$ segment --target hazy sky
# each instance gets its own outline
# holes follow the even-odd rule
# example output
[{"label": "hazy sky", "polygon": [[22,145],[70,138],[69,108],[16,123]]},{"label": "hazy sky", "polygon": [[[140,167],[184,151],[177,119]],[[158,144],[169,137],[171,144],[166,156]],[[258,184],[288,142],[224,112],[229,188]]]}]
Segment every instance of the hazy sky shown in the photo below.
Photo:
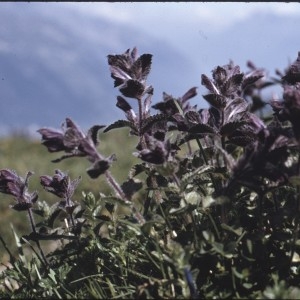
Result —
[{"label": "hazy sky", "polygon": [[[35,119],[38,125],[47,121],[54,126],[63,119],[67,112],[61,108],[59,114],[55,110],[55,104],[70,101],[73,115],[81,122],[80,116],[88,114],[97,121],[99,116],[108,122],[108,117],[114,118],[119,111],[115,106],[115,98],[118,92],[113,86],[106,60],[108,54],[119,54],[130,48],[137,47],[140,53],[153,53],[153,65],[149,80],[155,91],[154,103],[160,100],[163,91],[178,97],[182,95],[193,86],[199,87],[199,96],[196,101],[201,105],[207,104],[201,97],[206,91],[201,85],[201,74],[211,75],[211,70],[217,66],[226,64],[231,60],[240,66],[242,71],[246,71],[247,60],[251,59],[259,67],[263,67],[272,72],[277,68],[283,70],[291,61],[295,60],[300,49],[299,35],[300,21],[300,3],[268,2],[238,3],[232,2],[84,2],[0,2],[0,74],[2,78],[0,88],[0,134],[5,125],[26,126]],[[102,115],[102,104],[108,97],[110,102],[104,103],[109,112]],[[47,111],[44,116],[36,108],[37,103]],[[86,105],[82,105],[83,98]]]},{"label": "hazy sky", "polygon": [[[207,2],[140,2],[117,2],[113,3],[101,2],[78,3],[69,2],[67,3],[49,3],[29,4],[33,5],[45,6],[44,13],[50,15],[56,12],[59,7],[62,18],[63,12],[72,12],[89,17],[95,17],[119,25],[121,29],[123,25],[131,25],[151,36],[161,40],[171,45],[184,55],[193,55],[197,51],[204,57],[209,56],[215,61],[216,48],[219,47],[216,36],[228,33],[228,30],[235,30],[237,37],[228,36],[227,43],[224,47],[224,55],[228,54],[228,59],[232,59],[231,54],[235,55],[230,40],[239,39],[245,44],[255,43],[256,49],[251,49],[244,55],[249,55],[251,50],[255,55],[259,52],[264,53],[270,49],[274,39],[281,39],[280,35],[287,35],[291,29],[289,24],[280,24],[281,32],[272,32],[272,24],[268,21],[258,20],[262,25],[256,37],[251,30],[253,20],[257,16],[266,14],[281,17],[300,17],[300,3],[268,2],[256,2],[252,3],[240,2]],[[113,36],[109,36],[111,44],[116,48],[121,47]],[[286,53],[284,59],[294,58],[294,50],[290,46],[291,52]],[[277,49],[277,51],[282,53],[287,51],[287,45],[281,45],[281,49]],[[75,31],[84,31],[85,27],[78,23]],[[239,26],[243,21],[243,28],[238,32]],[[271,49],[275,55],[276,49]],[[240,57],[243,62],[246,57]],[[106,33],[99,32],[99,36]],[[142,40],[139,47],[143,47]],[[250,24],[245,25],[248,19]],[[86,35],[91,34],[85,31]]]},{"label": "hazy sky", "polygon": [[[153,2],[139,3],[138,2],[132,3],[64,3],[66,7],[78,10],[87,14],[107,19],[115,23],[124,24],[131,24],[138,27],[151,35],[165,39],[180,48],[179,40],[184,39],[191,38],[191,34],[202,32],[203,37],[208,37],[211,32],[221,32],[226,30],[240,21],[248,19],[257,13],[272,13],[276,15],[287,16],[300,16],[300,3],[280,3],[273,2],[235,3],[221,2],[209,3],[201,2],[157,3]],[[182,50],[185,51],[184,47],[182,44]]]}]

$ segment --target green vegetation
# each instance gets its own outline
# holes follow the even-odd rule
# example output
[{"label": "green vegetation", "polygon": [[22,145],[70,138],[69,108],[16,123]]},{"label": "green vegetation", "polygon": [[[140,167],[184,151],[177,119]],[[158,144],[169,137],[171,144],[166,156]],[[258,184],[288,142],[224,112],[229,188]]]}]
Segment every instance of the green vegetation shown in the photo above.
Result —
[{"label": "green vegetation", "polygon": [[[0,298],[124,299],[299,299],[300,291],[300,153],[300,52],[297,60],[283,72],[277,71],[277,78],[268,78],[266,71],[248,63],[249,71],[243,72],[233,62],[213,69],[211,79],[203,73],[201,83],[209,92],[202,97],[211,105],[205,110],[190,105],[189,99],[197,96],[197,90],[194,86],[180,98],[164,93],[162,101],[152,105],[153,88],[145,83],[151,68],[152,54],[138,56],[135,48],[119,55],[108,55],[108,62],[115,87],[119,89],[121,95],[117,96],[117,107],[124,112],[125,118],[105,126],[95,125],[85,132],[69,117],[60,129],[42,128],[38,130],[43,147],[36,142],[20,138],[1,140],[0,190],[2,197],[1,239],[4,263],[0,277],[1,283]],[[264,88],[280,84],[283,89],[282,99],[278,100],[262,98]],[[134,111],[128,101],[137,101],[139,111]],[[268,105],[274,110],[267,117],[263,114]],[[10,211],[5,205],[14,198]],[[9,223],[13,223],[14,229],[9,234]],[[151,107],[159,113],[152,113]]]},{"label": "green vegetation", "polygon": [[[17,134],[10,137],[0,139],[0,170],[5,168],[14,170],[23,177],[28,170],[35,172],[30,181],[30,186],[31,190],[39,190],[40,201],[45,201],[50,204],[54,204],[58,199],[41,189],[39,176],[54,172],[57,168],[64,170],[74,179],[82,175],[82,179],[75,193],[74,198],[79,202],[82,198],[82,192],[92,192],[97,198],[98,192],[109,193],[109,187],[104,178],[100,178],[96,181],[92,179],[84,172],[88,165],[87,161],[77,158],[71,158],[60,163],[56,164],[51,162],[54,158],[44,147],[42,147],[39,140],[35,140],[26,135],[19,135]],[[112,166],[112,171],[120,182],[125,180],[131,167],[137,160],[132,154],[134,147],[134,138],[128,139],[129,132],[126,128],[121,130],[101,135],[101,143],[98,147],[102,153],[109,154],[115,153],[118,158],[118,163]],[[20,235],[26,234],[31,227],[27,223],[27,217],[25,213],[17,214],[8,206],[14,202],[11,197],[1,193],[0,210],[1,208],[0,227],[0,234],[7,244],[12,246],[10,250],[16,254],[16,246],[13,233],[10,224],[12,224],[17,233]],[[0,246],[0,256],[2,262],[6,262],[8,258],[7,254],[2,246]]]}]

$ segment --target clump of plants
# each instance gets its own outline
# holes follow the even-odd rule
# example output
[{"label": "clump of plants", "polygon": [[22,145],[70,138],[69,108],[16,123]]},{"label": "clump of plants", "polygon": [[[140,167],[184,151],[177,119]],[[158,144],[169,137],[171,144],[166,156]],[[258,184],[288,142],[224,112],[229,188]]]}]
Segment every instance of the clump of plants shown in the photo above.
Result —
[{"label": "clump of plants", "polygon": [[[15,233],[19,254],[15,258],[2,238],[2,244],[10,256],[10,262],[1,274],[1,297],[30,298],[133,298],[137,299],[210,298],[218,299],[247,298],[298,298],[300,294],[300,240],[299,236],[300,190],[300,57],[284,71],[276,70],[276,77],[270,79],[266,71],[248,62],[248,71],[243,72],[233,62],[213,69],[212,76],[202,75],[201,83],[208,91],[203,97],[209,104],[208,109],[192,105],[189,100],[197,96],[197,88],[193,87],[179,98],[164,92],[160,102],[152,103],[154,88],[146,82],[151,69],[152,54],[139,55],[136,48],[119,55],[108,55],[108,63],[115,88],[119,89],[116,106],[124,112],[124,118],[106,126],[96,125],[85,132],[71,119],[67,118],[60,129],[46,128],[39,129],[42,144],[52,153],[63,153],[54,159],[54,163],[73,157],[89,160],[90,166],[85,172],[96,181],[102,175],[111,187],[111,193],[105,194],[99,188],[99,193],[83,192],[82,199],[73,199],[74,191],[80,188],[80,178],[72,178],[58,167],[49,175],[39,175],[41,187],[58,199],[53,206],[39,198],[38,192],[30,190],[30,177],[35,176],[31,170],[23,177],[9,169],[0,169],[0,192],[11,195],[16,202],[10,207],[18,213],[27,213],[32,232],[20,237]],[[118,164],[116,155],[103,156],[99,151],[100,135],[125,127],[128,138],[135,137],[138,142],[132,153],[140,160],[128,170],[128,178],[123,182],[118,182],[110,170],[111,164]],[[279,84],[282,88],[282,97],[278,99],[264,99],[264,88]],[[48,244],[55,245],[54,250],[46,251]],[[24,252],[24,246],[31,251]]]}]

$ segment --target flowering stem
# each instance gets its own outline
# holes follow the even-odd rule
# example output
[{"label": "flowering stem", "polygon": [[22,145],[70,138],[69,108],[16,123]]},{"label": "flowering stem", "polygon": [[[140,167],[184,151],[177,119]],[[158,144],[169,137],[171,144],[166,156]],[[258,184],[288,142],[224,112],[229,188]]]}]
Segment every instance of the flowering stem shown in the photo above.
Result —
[{"label": "flowering stem", "polygon": [[[122,189],[113,176],[109,170],[106,170],[105,173],[106,179],[108,183],[116,193],[119,197],[125,201],[130,201],[126,196]],[[94,158],[90,161],[105,160],[105,159],[98,151],[94,144],[91,145],[93,154],[92,157]],[[135,217],[139,223],[143,224],[145,223],[145,219],[144,218],[137,209],[136,209],[133,204],[132,210]],[[140,127],[141,125],[141,121],[142,111],[141,100],[139,100],[140,118]]]},{"label": "flowering stem", "polygon": [[[106,171],[105,174],[107,181],[117,194],[118,195],[125,201],[130,201],[126,196],[125,194],[115,179],[109,171]],[[135,207],[133,204],[132,209],[133,213],[135,217],[140,224],[144,224],[145,223],[145,219],[144,218],[141,214]]]},{"label": "flowering stem", "polygon": [[[32,230],[36,235],[37,233],[35,225],[34,219],[31,208],[28,208],[28,213],[29,217]],[[36,243],[42,257],[44,262],[43,262],[47,267],[48,263],[43,251],[39,242],[39,240],[36,240]]]},{"label": "flowering stem", "polygon": [[109,171],[106,171],[105,174],[107,181],[109,184],[122,199],[126,199],[126,197],[124,193],[121,188],[112,175]]},{"label": "flowering stem", "polygon": [[145,149],[146,147],[145,140],[144,142],[144,137],[142,133],[142,128],[143,114],[143,110],[142,99],[138,98],[137,97],[138,102],[139,114],[139,123],[138,127],[139,129],[139,134],[140,142],[142,149]]},{"label": "flowering stem", "polygon": [[[209,164],[205,153],[201,143],[199,139],[197,138],[196,137],[196,141],[198,145],[203,158],[205,163],[205,165],[209,166]],[[210,173],[209,175],[210,177],[215,190],[216,192],[217,190],[217,183],[216,183],[214,178]]]}]

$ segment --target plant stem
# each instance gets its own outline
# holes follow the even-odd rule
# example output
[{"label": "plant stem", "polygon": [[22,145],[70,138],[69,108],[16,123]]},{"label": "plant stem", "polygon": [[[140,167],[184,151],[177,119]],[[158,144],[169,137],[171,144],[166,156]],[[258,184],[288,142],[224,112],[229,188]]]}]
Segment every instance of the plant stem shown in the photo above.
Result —
[{"label": "plant stem", "polygon": [[[36,235],[37,233],[35,225],[34,218],[32,213],[32,209],[30,208],[27,209],[29,217],[32,230]],[[47,267],[48,263],[43,251],[39,242],[39,240],[36,240],[36,243],[42,257],[44,261],[44,263],[42,260],[42,263],[46,265]]]},{"label": "plant stem", "polygon": [[[111,171],[106,171],[105,174],[107,181],[117,194],[118,195],[125,201],[130,201],[126,196],[122,189],[116,181],[115,179],[110,172]],[[132,209],[134,215],[137,220],[140,224],[144,224],[145,222],[145,220],[141,213],[139,212],[133,204]]]},{"label": "plant stem", "polygon": [[[121,199],[124,201],[130,201],[126,196],[122,189],[113,176],[109,170],[106,170],[105,173],[104,172],[107,182]],[[137,220],[140,224],[144,224],[145,222],[145,220],[141,213],[137,210],[133,203],[132,202],[133,207],[132,208],[133,214]],[[95,161],[99,160],[103,160],[105,159],[97,150],[95,146],[96,145],[90,145],[93,147],[94,155],[94,159]]]},{"label": "plant stem", "polygon": [[15,260],[12,254],[6,244],[3,238],[2,237],[1,235],[0,237],[0,241],[2,242],[3,246],[8,253],[9,255],[9,259],[10,257],[9,262],[10,260],[13,264],[15,261]]},{"label": "plant stem", "polygon": [[142,148],[142,149],[146,148],[146,146],[143,134],[142,133],[142,128],[143,116],[144,118],[143,113],[143,109],[142,100],[141,98],[137,98],[138,102],[139,114],[139,119],[138,117],[139,122],[138,126],[139,130],[138,130],[139,132],[140,144]]},{"label": "plant stem", "polygon": [[[196,140],[196,141],[198,145],[203,158],[206,165],[209,166],[209,164],[205,154],[204,150],[200,141],[197,137]],[[213,184],[215,191],[217,190],[217,184],[214,179],[212,175],[210,173],[209,175],[211,180]]]}]

